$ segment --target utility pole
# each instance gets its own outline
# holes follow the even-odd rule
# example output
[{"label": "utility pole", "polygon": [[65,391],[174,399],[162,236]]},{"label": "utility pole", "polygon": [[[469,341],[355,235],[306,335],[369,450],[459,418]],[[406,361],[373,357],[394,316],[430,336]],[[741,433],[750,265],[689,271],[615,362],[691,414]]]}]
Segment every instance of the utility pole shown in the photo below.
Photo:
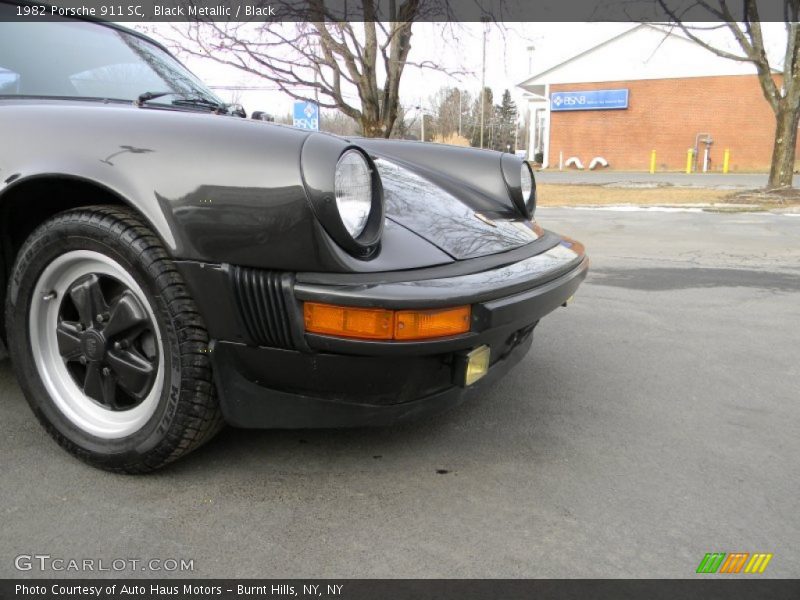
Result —
[{"label": "utility pole", "polygon": [[530,100],[528,99],[526,103],[525,116],[523,117],[524,147],[526,154],[526,158],[530,161],[533,157],[531,154],[531,129],[533,126],[533,117],[531,113]]},{"label": "utility pole", "polygon": [[458,89],[459,99],[459,105],[458,128],[458,133],[460,137],[462,134],[462,111],[463,113],[462,104],[462,93],[461,89]]},{"label": "utility pole", "polygon": [[514,146],[514,153],[516,154],[518,150],[518,142],[519,124],[517,119],[515,117],[514,124],[515,129]]},{"label": "utility pole", "polygon": [[529,45],[528,47],[527,45],[528,59],[528,73],[530,77],[532,74],[532,65],[533,53],[535,50],[535,45]]},{"label": "utility pole", "polygon": [[[314,71],[314,86],[315,102],[317,111],[318,119],[318,130],[322,131],[322,115],[321,111],[319,107],[319,90],[317,86],[318,84],[319,64],[315,64]],[[316,48],[316,55],[319,56],[320,52],[319,43],[318,41],[315,46]]]},{"label": "utility pole", "polygon": [[486,21],[485,17],[481,19],[483,23],[482,69],[481,90],[481,100],[480,107],[481,105],[480,120],[480,148],[484,149],[484,130],[485,96],[485,82],[486,60],[486,38],[487,36]]},{"label": "utility pole", "polygon": [[[531,113],[531,101],[529,96],[526,103],[526,111],[525,116],[523,119],[523,124],[525,136],[525,146],[526,158],[531,161],[534,157],[533,154],[537,151],[531,147],[531,129],[537,127],[535,120],[537,117],[538,112]],[[535,45],[530,45],[527,47],[528,57],[528,73],[530,77],[533,74],[532,69],[533,54],[535,50]]]}]

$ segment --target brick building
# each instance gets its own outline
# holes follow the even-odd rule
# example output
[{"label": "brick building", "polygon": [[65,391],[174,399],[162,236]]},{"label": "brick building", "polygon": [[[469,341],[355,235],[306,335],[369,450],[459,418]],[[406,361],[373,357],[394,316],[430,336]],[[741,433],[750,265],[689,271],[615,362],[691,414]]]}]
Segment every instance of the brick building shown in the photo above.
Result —
[{"label": "brick building", "polygon": [[720,58],[679,34],[646,24],[640,24],[551,68],[532,76],[520,85],[528,94],[531,112],[529,159],[540,158],[545,167],[558,168],[575,156],[586,169],[595,157],[602,157],[613,170],[649,170],[652,150],[656,151],[656,169],[663,171],[682,171],[686,168],[688,148],[693,148],[692,166],[696,171],[722,169],[724,150],[729,150],[730,171],[765,171],[769,169],[775,126],[774,115],[763,96],[753,65]]}]

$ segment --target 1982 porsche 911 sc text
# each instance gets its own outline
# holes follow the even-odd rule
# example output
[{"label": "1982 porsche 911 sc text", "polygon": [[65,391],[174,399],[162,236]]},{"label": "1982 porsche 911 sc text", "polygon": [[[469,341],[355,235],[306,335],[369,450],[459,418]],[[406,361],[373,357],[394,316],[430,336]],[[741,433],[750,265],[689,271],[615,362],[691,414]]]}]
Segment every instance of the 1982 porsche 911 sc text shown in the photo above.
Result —
[{"label": "1982 porsche 911 sc text", "polygon": [[497,378],[527,352],[538,320],[570,299],[588,270],[581,244],[543,229],[534,221],[535,183],[529,164],[510,154],[405,141],[342,138],[244,118],[241,110],[231,110],[154,40],[116,26],[76,20],[33,23],[0,23],[0,277],[6,304],[2,333],[18,379],[37,418],[64,448],[93,465],[116,471],[142,472],[158,468],[204,443],[226,422],[239,427],[288,428],[385,424],[438,411],[457,403],[473,384]]}]

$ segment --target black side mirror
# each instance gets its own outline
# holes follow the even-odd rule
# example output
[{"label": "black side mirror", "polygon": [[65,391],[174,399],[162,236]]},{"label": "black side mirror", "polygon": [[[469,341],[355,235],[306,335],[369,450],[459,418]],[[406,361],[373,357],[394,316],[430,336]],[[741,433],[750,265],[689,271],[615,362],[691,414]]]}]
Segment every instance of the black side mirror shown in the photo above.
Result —
[{"label": "black side mirror", "polygon": [[266,121],[270,122],[274,122],[275,120],[274,116],[263,111],[254,111],[251,116],[252,119]]},{"label": "black side mirror", "polygon": [[247,118],[247,114],[243,106],[239,104],[232,104],[228,106],[228,114],[242,118]]}]

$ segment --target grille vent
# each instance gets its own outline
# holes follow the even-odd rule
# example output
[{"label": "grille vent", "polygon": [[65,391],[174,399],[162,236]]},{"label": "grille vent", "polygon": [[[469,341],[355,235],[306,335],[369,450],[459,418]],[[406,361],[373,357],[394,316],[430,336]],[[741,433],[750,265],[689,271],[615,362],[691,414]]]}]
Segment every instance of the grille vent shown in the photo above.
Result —
[{"label": "grille vent", "polygon": [[291,326],[284,286],[291,284],[291,275],[279,272],[234,266],[231,271],[237,305],[248,335],[258,345],[286,348],[294,347],[292,339]]}]

